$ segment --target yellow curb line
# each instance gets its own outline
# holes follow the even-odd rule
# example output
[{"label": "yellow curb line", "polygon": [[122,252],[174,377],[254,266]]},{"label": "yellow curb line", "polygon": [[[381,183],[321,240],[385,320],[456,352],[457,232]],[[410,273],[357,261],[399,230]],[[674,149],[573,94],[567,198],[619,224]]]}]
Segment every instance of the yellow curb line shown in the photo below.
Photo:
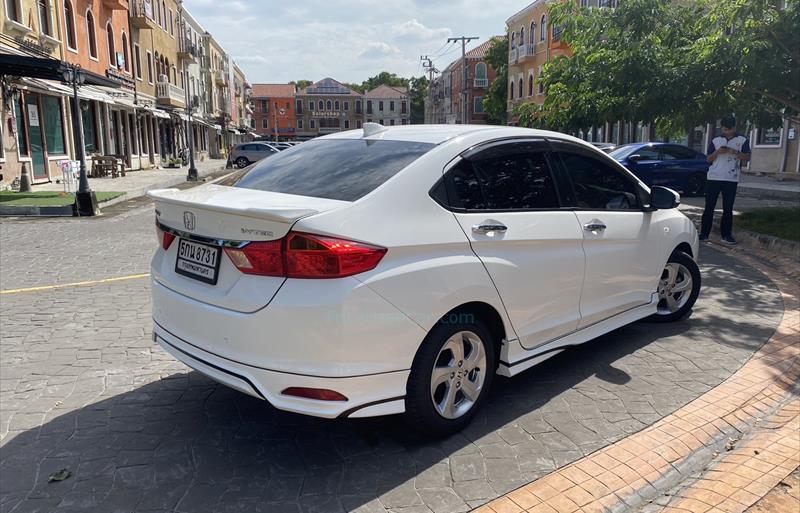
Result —
[{"label": "yellow curb line", "polygon": [[0,295],[49,290],[71,287],[91,285],[114,282],[149,277],[151,273],[145,273],[143,274],[139,274],[96,280],[78,282],[63,284],[25,288],[16,289],[0,290]]}]

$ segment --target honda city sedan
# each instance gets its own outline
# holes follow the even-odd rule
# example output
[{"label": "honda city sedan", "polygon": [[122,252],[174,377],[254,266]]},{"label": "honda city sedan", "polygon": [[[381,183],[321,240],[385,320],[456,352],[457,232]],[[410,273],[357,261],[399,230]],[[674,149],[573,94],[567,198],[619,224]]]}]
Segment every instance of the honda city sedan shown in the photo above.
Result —
[{"label": "honda city sedan", "polygon": [[353,418],[403,413],[412,425],[427,433],[446,434],[463,428],[488,398],[495,375],[511,377],[565,350],[637,320],[674,321],[688,315],[699,294],[698,239],[694,225],[676,209],[681,197],[669,188],[647,186],[616,161],[582,140],[558,133],[514,127],[456,125],[392,126],[365,123],[363,128],[317,138],[281,152],[219,182],[181,191],[174,189],[153,191],[159,246],[152,261],[154,339],[177,360],[223,384],[266,401],[278,409],[326,418]]},{"label": "honda city sedan", "polygon": [[610,156],[615,159],[631,171],[648,186],[658,185],[672,188],[681,191],[687,196],[696,196],[704,194],[708,169],[709,165],[704,154],[682,145],[667,143],[633,143],[621,146],[610,152]]}]

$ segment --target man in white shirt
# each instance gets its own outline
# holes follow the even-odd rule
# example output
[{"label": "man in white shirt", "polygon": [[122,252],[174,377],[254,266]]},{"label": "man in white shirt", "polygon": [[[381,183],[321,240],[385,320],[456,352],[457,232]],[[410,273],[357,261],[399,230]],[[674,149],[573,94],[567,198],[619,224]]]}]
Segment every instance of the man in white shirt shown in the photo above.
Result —
[{"label": "man in white shirt", "polygon": [[736,132],[736,120],[732,117],[728,117],[721,120],[722,136],[716,137],[709,144],[707,154],[707,160],[710,164],[707,176],[707,185],[705,199],[705,205],[699,237],[701,241],[707,240],[713,223],[714,212],[718,198],[721,192],[723,203],[723,213],[721,223],[721,243],[732,245],[738,243],[732,236],[733,212],[733,206],[739,181],[741,162],[749,161],[751,152],[749,140]]}]

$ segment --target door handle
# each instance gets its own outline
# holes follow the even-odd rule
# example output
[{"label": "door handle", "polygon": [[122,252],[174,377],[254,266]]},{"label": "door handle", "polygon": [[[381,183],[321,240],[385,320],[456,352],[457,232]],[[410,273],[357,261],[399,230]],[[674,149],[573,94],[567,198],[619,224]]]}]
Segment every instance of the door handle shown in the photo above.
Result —
[{"label": "door handle", "polygon": [[491,232],[500,232],[502,233],[507,231],[507,227],[505,225],[498,223],[487,223],[489,222],[471,226],[474,233],[480,233],[485,234]]},{"label": "door handle", "polygon": [[595,219],[584,225],[584,229],[587,231],[594,232],[604,231],[607,227],[603,222]]}]

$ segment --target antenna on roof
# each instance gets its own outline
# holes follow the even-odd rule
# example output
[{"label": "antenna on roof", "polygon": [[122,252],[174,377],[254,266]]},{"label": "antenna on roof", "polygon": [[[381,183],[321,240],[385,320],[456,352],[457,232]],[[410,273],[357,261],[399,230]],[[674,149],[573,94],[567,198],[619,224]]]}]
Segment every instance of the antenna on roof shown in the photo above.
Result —
[{"label": "antenna on roof", "polygon": [[378,123],[366,122],[363,126],[364,137],[368,137],[387,130],[386,127]]}]

